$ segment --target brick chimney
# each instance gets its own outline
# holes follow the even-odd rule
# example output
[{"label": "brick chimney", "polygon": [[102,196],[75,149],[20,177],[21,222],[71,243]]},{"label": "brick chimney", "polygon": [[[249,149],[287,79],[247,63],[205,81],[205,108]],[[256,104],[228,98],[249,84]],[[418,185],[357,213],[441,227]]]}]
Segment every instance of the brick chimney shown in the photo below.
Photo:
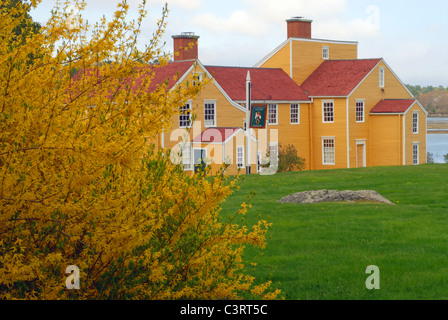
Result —
[{"label": "brick chimney", "polygon": [[198,59],[198,40],[199,36],[197,36],[192,32],[182,32],[182,34],[173,36],[172,37],[174,40],[174,61],[194,60]]},{"label": "brick chimney", "polygon": [[302,38],[311,39],[311,30],[312,20],[309,20],[302,17],[294,17],[290,19],[285,20],[287,21],[287,31],[288,39],[291,38]]}]

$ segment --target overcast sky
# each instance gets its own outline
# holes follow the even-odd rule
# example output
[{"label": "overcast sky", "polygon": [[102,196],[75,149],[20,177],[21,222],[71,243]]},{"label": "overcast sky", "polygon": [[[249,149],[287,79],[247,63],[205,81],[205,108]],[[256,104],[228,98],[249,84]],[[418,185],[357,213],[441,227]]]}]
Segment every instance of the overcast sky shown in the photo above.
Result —
[{"label": "overcast sky", "polygon": [[[199,58],[204,65],[253,66],[286,39],[286,19],[295,16],[302,16],[313,20],[312,37],[320,39],[359,41],[358,54],[360,58],[384,58],[389,65],[405,83],[448,87],[448,1],[440,0],[269,0],[148,0],[147,7],[150,12],[144,26],[140,44],[148,42],[156,27],[156,20],[161,17],[161,10],[163,3],[168,2],[169,13],[167,30],[164,39],[166,43],[165,50],[172,52],[172,36],[184,32],[195,32],[199,37]],[[104,16],[111,17],[118,0],[87,0],[87,10],[81,14],[92,24]],[[43,0],[38,9],[32,12],[33,19],[40,22],[46,21],[56,0]],[[137,12],[139,0],[128,0],[133,15]]]}]

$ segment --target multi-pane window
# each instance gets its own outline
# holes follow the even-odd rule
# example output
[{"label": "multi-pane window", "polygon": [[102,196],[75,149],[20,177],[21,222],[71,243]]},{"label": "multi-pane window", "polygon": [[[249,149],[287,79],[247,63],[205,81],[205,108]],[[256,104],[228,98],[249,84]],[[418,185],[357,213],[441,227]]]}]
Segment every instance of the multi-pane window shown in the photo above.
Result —
[{"label": "multi-pane window", "polygon": [[181,150],[182,150],[182,161],[184,168],[184,170],[191,170],[192,168],[192,153],[191,144],[188,143],[184,145],[183,146]]},{"label": "multi-pane window", "polygon": [[240,169],[245,167],[244,154],[244,146],[238,146],[237,149],[237,167]]},{"label": "multi-pane window", "polygon": [[418,127],[419,125],[418,112],[413,112],[413,133],[416,134],[419,132]]},{"label": "multi-pane window", "polygon": [[414,165],[418,165],[419,163],[419,145],[420,144],[417,143],[413,144],[413,163]]},{"label": "multi-pane window", "polygon": [[278,109],[276,104],[269,104],[268,107],[268,118],[269,124],[274,125],[278,124]]},{"label": "multi-pane window", "polygon": [[216,125],[216,103],[213,101],[206,101],[204,105],[204,118],[205,116],[204,123],[205,127],[215,127]]},{"label": "multi-pane window", "polygon": [[325,46],[322,49],[322,59],[328,60],[329,58],[329,49],[330,51],[329,47]]},{"label": "multi-pane window", "polygon": [[300,108],[299,104],[291,104],[290,107],[290,123],[293,124],[299,124],[300,122]]},{"label": "multi-pane window", "polygon": [[384,67],[380,67],[379,70],[379,86],[380,88],[384,88],[385,84],[385,69]]},{"label": "multi-pane window", "polygon": [[356,101],[356,122],[364,122],[364,115],[365,111],[364,110],[364,101],[358,100],[360,101]]},{"label": "multi-pane window", "polygon": [[323,138],[322,141],[322,150],[323,164],[326,165],[335,165],[335,139],[333,138]]},{"label": "multi-pane window", "polygon": [[327,101],[323,102],[323,122],[326,123],[330,123],[334,122],[334,105],[333,101]]},{"label": "multi-pane window", "polygon": [[188,103],[181,107],[180,108],[179,123],[179,127],[182,128],[190,127],[191,125],[191,117],[190,119],[191,113],[191,103]]}]

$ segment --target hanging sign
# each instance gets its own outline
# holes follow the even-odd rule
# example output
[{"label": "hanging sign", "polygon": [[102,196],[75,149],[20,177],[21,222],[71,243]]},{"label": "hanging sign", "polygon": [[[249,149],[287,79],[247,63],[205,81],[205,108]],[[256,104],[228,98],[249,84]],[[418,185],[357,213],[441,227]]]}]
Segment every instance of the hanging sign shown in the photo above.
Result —
[{"label": "hanging sign", "polygon": [[266,126],[267,111],[267,107],[265,106],[252,106],[251,108],[250,123],[250,128],[260,128],[264,129]]}]

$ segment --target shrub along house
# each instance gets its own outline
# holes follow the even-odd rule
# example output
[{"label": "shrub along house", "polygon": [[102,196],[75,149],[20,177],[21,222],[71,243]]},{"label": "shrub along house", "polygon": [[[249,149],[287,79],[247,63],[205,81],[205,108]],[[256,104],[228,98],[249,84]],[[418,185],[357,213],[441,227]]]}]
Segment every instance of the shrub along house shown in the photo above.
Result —
[{"label": "shrub along house", "polygon": [[[206,78],[211,79],[196,98],[180,108],[182,112],[171,119],[172,123],[156,139],[157,145],[171,149],[178,145],[185,170],[193,170],[206,159],[216,171],[222,162],[230,164],[227,172],[233,174],[249,165],[251,173],[260,172],[260,160],[269,151],[274,154],[278,149],[278,144],[294,146],[305,161],[308,170],[389,165],[410,165],[426,163],[426,111],[383,59],[357,59],[357,42],[314,39],[310,36],[312,21],[300,18],[287,19],[287,39],[252,68],[212,66],[205,66],[198,60],[198,37],[191,33],[174,36],[174,50],[179,53],[171,63],[157,70],[156,79],[177,78],[169,85],[174,88],[192,77],[198,81]],[[249,73],[251,82],[251,106],[265,106],[267,115],[266,130],[260,129],[246,130],[247,77]],[[196,115],[196,122],[192,123],[192,112]]]}]

